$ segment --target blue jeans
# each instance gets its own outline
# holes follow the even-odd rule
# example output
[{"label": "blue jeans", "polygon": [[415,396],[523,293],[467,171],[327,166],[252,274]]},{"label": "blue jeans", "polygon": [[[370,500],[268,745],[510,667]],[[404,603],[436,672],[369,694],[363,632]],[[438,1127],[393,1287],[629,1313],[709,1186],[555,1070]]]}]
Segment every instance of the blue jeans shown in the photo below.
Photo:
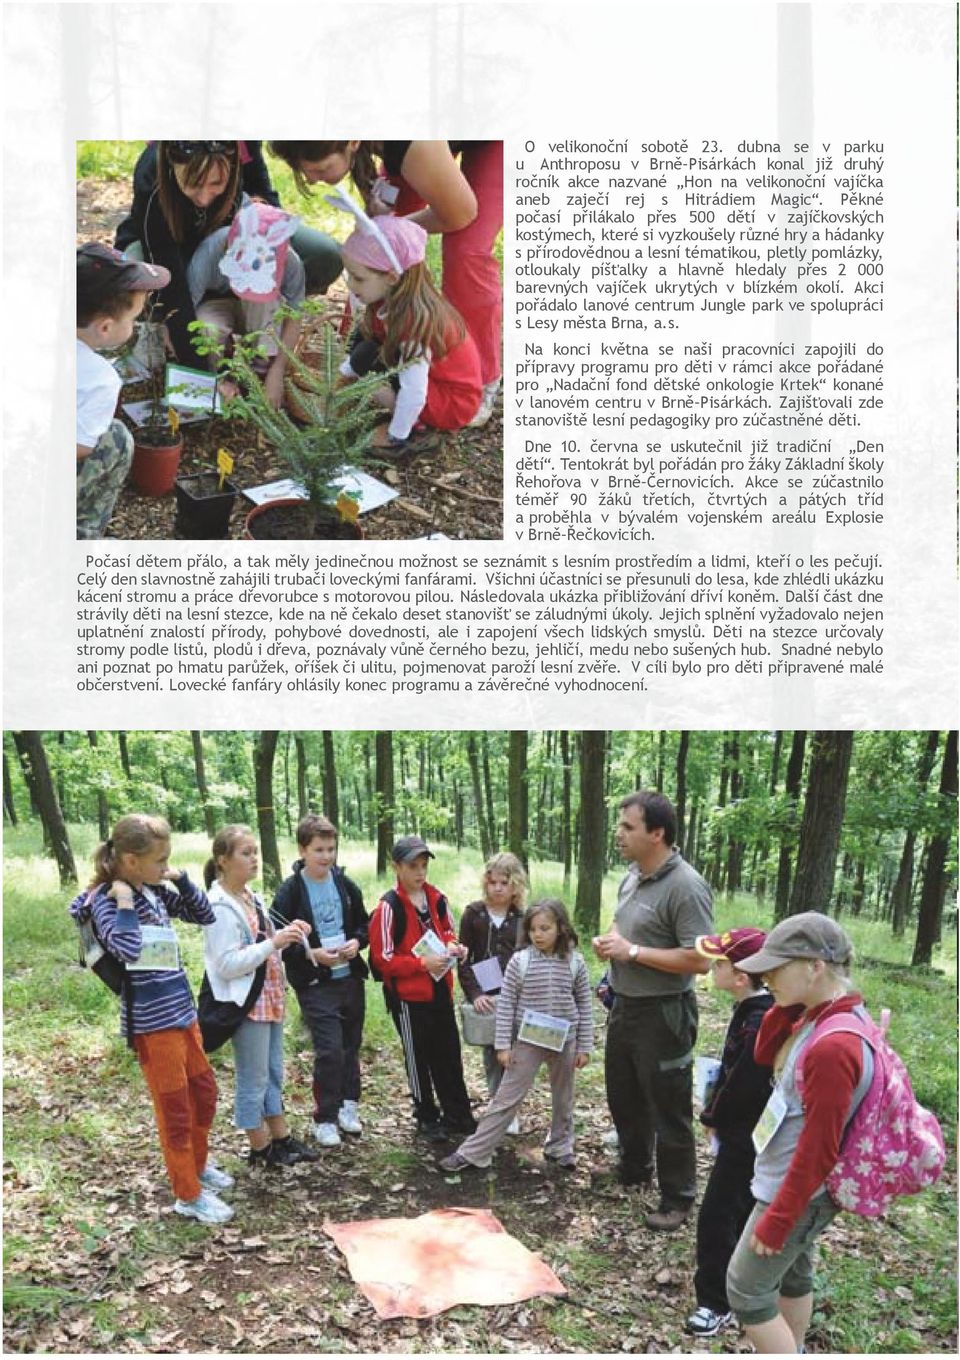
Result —
[{"label": "blue jeans", "polygon": [[232,1037],[236,1070],[236,1083],[234,1125],[241,1130],[259,1129],[265,1119],[283,1114],[282,1092],[283,1078],[283,1022],[254,1021],[246,1018]]}]

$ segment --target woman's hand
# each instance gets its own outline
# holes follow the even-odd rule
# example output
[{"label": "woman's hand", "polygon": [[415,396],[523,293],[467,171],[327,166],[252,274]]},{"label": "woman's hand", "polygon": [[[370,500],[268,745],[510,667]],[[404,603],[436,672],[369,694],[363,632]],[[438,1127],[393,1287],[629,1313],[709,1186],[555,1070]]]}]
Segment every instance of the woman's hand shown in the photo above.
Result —
[{"label": "woman's hand", "polygon": [[272,942],[275,950],[279,951],[300,942],[304,936],[298,925],[291,923],[277,930],[272,937]]},{"label": "woman's hand", "polygon": [[497,1058],[499,1063],[504,1069],[508,1069],[512,1066],[513,1060],[513,1054],[511,1049],[506,1050],[497,1050]]},{"label": "woman's hand", "polygon": [[473,1003],[475,1011],[480,1014],[492,1014],[496,1009],[494,1000],[490,997],[482,994],[477,997]]}]

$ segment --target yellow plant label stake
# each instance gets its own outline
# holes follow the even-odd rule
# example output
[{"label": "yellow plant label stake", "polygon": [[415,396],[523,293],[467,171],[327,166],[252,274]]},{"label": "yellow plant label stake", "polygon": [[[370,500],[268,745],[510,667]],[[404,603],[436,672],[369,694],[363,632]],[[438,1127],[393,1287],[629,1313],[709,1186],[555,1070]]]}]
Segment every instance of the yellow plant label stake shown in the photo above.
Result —
[{"label": "yellow plant label stake", "polygon": [[168,408],[168,422],[175,437],[178,433],[180,424],[180,416],[177,410],[172,406]]},{"label": "yellow plant label stake", "polygon": [[225,478],[234,470],[234,457],[226,448],[220,447],[217,453],[217,467],[220,473],[219,488],[222,491]]},{"label": "yellow plant label stake", "polygon": [[343,520],[351,524],[355,524],[359,518],[360,510],[359,498],[342,490],[335,503],[335,508]]}]

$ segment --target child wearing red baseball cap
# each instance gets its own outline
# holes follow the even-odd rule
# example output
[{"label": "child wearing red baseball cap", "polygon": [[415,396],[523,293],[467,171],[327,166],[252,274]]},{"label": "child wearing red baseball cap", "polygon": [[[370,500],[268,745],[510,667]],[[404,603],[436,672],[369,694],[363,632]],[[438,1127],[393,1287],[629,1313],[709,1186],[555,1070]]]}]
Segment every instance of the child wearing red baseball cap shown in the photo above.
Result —
[{"label": "child wearing red baseball cap", "polygon": [[711,960],[714,986],[734,997],[735,1008],[725,1036],[719,1073],[699,1117],[710,1132],[717,1152],[700,1207],[697,1224],[695,1288],[697,1308],[686,1320],[687,1332],[706,1338],[717,1333],[732,1317],[725,1286],[727,1266],[754,1203],[751,1191],[755,1153],[751,1135],[770,1094],[770,1068],[761,1066],[754,1061],[754,1044],[763,1016],[774,1002],[758,979],[737,966],[759,951],[766,941],[765,931],[752,927],[744,927],[718,934],[699,936],[694,944],[698,952]]}]

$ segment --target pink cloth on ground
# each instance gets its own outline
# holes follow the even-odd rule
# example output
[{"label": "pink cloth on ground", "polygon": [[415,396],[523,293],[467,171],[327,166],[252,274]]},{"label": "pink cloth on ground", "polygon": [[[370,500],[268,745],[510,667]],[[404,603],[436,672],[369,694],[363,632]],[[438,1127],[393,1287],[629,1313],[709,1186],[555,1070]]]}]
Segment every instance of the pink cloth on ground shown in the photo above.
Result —
[{"label": "pink cloth on ground", "polygon": [[413,1219],[377,1219],[338,1224],[325,1220],[323,1228],[345,1255],[351,1276],[381,1318],[431,1316],[461,1304],[492,1306],[524,1300],[538,1294],[566,1294],[565,1287],[546,1263],[507,1233],[490,1210],[450,1208],[432,1211]]}]

